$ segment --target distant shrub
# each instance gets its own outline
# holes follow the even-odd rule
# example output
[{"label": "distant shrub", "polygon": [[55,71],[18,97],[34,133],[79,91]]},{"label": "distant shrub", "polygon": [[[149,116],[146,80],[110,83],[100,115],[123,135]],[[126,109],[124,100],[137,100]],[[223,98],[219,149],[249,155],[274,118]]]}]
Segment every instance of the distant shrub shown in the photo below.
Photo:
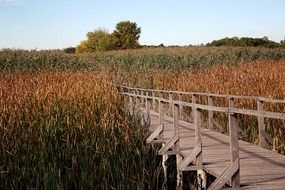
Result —
[{"label": "distant shrub", "polygon": [[241,38],[235,37],[231,38],[224,38],[219,40],[215,40],[207,45],[210,46],[244,46],[259,47],[263,47],[274,48],[281,47],[279,43],[269,40],[268,41],[268,37],[261,38],[257,38],[243,37]]},{"label": "distant shrub", "polygon": [[64,51],[65,53],[74,54],[76,49],[75,47],[67,47],[69,48],[65,48]]}]

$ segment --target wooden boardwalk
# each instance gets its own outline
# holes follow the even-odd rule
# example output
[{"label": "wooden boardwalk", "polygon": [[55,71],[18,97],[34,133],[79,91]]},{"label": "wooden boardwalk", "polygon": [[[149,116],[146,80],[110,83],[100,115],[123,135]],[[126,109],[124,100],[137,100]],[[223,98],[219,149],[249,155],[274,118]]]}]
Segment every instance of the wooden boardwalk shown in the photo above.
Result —
[{"label": "wooden boardwalk", "polygon": [[[181,161],[177,164],[178,171],[186,171],[193,170],[202,171],[209,175],[215,176],[216,180],[207,189],[221,189],[225,188],[246,189],[285,189],[285,156],[279,154],[273,151],[262,148],[262,145],[268,137],[260,132],[260,147],[238,139],[238,122],[236,118],[236,114],[246,114],[258,117],[259,127],[259,131],[264,130],[264,117],[279,119],[285,120],[285,114],[266,111],[263,110],[260,104],[266,101],[285,103],[281,100],[274,100],[262,98],[258,98],[258,110],[251,110],[235,108],[231,103],[233,96],[229,97],[229,103],[228,107],[222,107],[214,106],[210,99],[208,98],[208,105],[197,104],[193,93],[191,103],[180,100],[174,100],[173,95],[174,92],[162,91],[168,93],[168,97],[166,100],[160,90],[160,97],[154,94],[148,95],[155,90],[143,89],[137,89],[124,87],[123,94],[126,95],[128,103],[133,110],[140,110],[149,127],[151,134],[146,143],[162,143],[163,145],[158,154],[167,155],[176,155],[181,157]],[[208,126],[214,125],[213,112],[223,112],[228,114],[229,124],[229,135],[222,134],[213,130],[202,127],[202,110],[208,111],[209,119]],[[181,120],[183,109],[186,105],[192,108],[192,122]],[[211,93],[208,97],[214,97]],[[159,108],[157,113],[155,107]],[[170,114],[165,114],[170,110]],[[241,98],[236,96],[233,98]]]},{"label": "wooden boardwalk", "polygon": [[[240,177],[240,185],[242,189],[285,189],[285,157],[274,152],[264,149],[243,141],[239,141]],[[217,177],[220,175],[230,162],[230,156],[229,152],[230,148],[229,141],[229,137],[214,131],[208,129],[202,128],[201,132],[202,136],[202,146],[203,170],[212,175]],[[195,131],[194,127],[189,127],[193,129],[184,129],[192,125],[186,122],[180,122],[180,148],[186,147],[188,149],[180,151],[184,158],[188,156],[192,151],[195,146]],[[163,139],[165,143],[173,137],[173,119],[169,118],[164,120],[165,131],[163,133],[164,138]],[[159,118],[157,113],[151,112],[151,118],[150,131],[153,132],[159,127]]]}]

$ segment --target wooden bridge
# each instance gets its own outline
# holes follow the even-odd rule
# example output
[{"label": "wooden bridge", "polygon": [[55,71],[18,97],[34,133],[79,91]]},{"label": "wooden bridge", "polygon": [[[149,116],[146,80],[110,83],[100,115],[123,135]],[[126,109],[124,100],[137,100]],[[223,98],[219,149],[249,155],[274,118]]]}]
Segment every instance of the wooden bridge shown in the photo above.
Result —
[{"label": "wooden bridge", "polygon": [[[195,93],[134,88],[121,86],[120,89],[131,112],[140,111],[149,127],[151,134],[147,140],[147,143],[162,143],[162,148],[158,151],[163,157],[165,161],[169,155],[176,155],[177,161],[178,181],[177,186],[181,189],[181,176],[183,171],[196,171],[202,180],[200,189],[221,189],[225,188],[248,189],[285,189],[285,156],[271,150],[265,149],[269,142],[273,140],[266,132],[265,122],[265,118],[269,118],[281,120],[284,128],[285,114],[276,112],[268,111],[264,110],[264,104],[269,103],[284,104],[285,100],[277,100],[259,97],[223,95],[219,94]],[[239,117],[242,115],[256,117],[258,122],[259,146],[238,139],[241,131],[239,127]],[[217,126],[221,127],[214,117],[224,114],[227,121],[227,133],[223,134],[214,130]],[[240,107],[235,106],[235,102],[244,100],[254,102],[256,109]],[[216,179],[211,185],[207,184],[207,175],[213,175]]]}]

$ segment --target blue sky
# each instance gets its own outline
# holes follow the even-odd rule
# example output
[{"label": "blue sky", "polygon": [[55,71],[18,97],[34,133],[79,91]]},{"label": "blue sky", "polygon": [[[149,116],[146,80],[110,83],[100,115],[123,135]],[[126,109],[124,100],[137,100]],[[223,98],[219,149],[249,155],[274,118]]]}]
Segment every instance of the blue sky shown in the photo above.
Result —
[{"label": "blue sky", "polygon": [[129,20],[136,22],[141,27],[142,31],[140,41],[141,44],[157,45],[161,43],[168,45],[184,45],[206,43],[215,39],[226,37],[241,36],[259,37],[268,36],[270,40],[279,41],[285,38],[285,0],[0,0],[0,48],[49,49],[76,46],[81,40],[85,39],[86,33],[100,27],[107,28],[111,33],[118,21]]}]

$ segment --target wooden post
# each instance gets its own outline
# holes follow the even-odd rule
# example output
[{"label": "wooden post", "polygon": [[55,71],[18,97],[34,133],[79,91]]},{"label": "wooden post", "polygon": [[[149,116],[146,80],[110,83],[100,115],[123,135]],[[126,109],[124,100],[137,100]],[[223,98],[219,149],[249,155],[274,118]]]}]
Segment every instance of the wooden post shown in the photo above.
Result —
[{"label": "wooden post", "polygon": [[[174,123],[173,128],[174,126],[174,133],[173,137],[178,136],[178,140],[175,144],[175,146],[174,148],[176,152],[176,165],[178,166],[183,159],[183,158],[179,153],[180,148],[179,139],[180,134],[179,127],[179,114],[180,106],[181,105],[177,104],[172,105],[174,106],[173,111]],[[183,188],[183,172],[177,168],[177,182],[176,189],[178,190],[182,190]]]},{"label": "wooden post", "polygon": [[160,125],[163,126],[164,121],[164,117],[163,119],[164,115],[164,105],[162,104],[164,104],[160,99],[159,104],[159,117]]},{"label": "wooden post", "polygon": [[178,167],[181,162],[183,159],[183,157],[179,154],[180,146],[180,139],[179,120],[179,111],[180,105],[178,104],[173,104],[174,108],[173,108],[174,126],[174,133],[173,137],[178,136],[178,140],[175,144],[176,158],[177,174],[176,178],[177,182],[176,187],[177,190],[182,190],[183,188],[183,173]]},{"label": "wooden post", "polygon": [[[183,190],[183,171],[179,170],[178,169],[177,167],[177,178],[176,190]],[[177,166],[183,161],[183,157],[179,154],[176,154],[176,164]]]},{"label": "wooden post", "polygon": [[196,94],[192,94],[192,103],[194,103],[195,105],[196,101],[196,97],[197,95]]},{"label": "wooden post", "polygon": [[[202,121],[201,116],[202,114],[200,109],[195,108],[195,106],[193,107],[194,111],[193,113],[194,117],[195,135],[195,144],[197,147],[200,143],[202,147],[201,133]],[[198,188],[199,190],[202,189],[206,189],[207,183],[207,179],[206,172],[202,170],[197,170],[197,175],[198,183],[200,183],[199,187]],[[203,165],[202,156],[202,150],[201,153],[197,155],[196,160],[196,166],[201,166]],[[192,100],[193,102],[193,99]]]},{"label": "wooden post", "polygon": [[154,99],[155,95],[155,92],[153,91],[152,90],[151,94],[153,98],[152,101],[152,110],[155,111],[156,105],[156,100]]},{"label": "wooden post", "polygon": [[[164,102],[161,101],[163,100],[159,100],[159,118],[160,126],[162,126],[162,139],[163,139],[164,123]],[[168,157],[168,155],[162,155],[162,165],[164,173],[164,178],[163,187],[166,188],[167,186],[167,162],[166,164]],[[162,143],[162,147],[166,146],[165,145],[165,143]],[[164,94],[160,93],[161,96]]]},{"label": "wooden post", "polygon": [[[201,129],[202,125],[201,114],[201,110],[198,109],[194,107],[194,118],[195,134],[195,145],[199,145],[201,142]],[[199,154],[196,159],[196,165],[198,166],[202,166],[202,154]]]},{"label": "wooden post", "polygon": [[[265,137],[265,133],[266,133],[265,129],[264,118],[263,116],[258,116],[258,120],[259,136],[259,143],[260,147],[266,148],[267,144]],[[259,113],[263,112],[263,108],[264,102],[262,100],[258,100],[257,103],[257,105]]]},{"label": "wooden post", "polygon": [[149,127],[150,125],[151,120],[150,119],[150,114],[151,104],[151,100],[152,99],[148,98],[146,100],[146,109],[147,115],[146,122],[146,126]]},{"label": "wooden post", "polygon": [[129,106],[130,112],[133,116],[133,105],[134,107],[133,103],[134,104],[133,100],[134,102],[133,97],[134,96],[129,95]]},{"label": "wooden post", "polygon": [[174,107],[172,102],[173,98],[173,93],[171,92],[169,92],[169,99],[170,101],[169,106],[170,112],[170,116],[173,116],[173,111]]},{"label": "wooden post", "polygon": [[163,98],[163,92],[160,91],[159,93],[159,97],[162,98]]},{"label": "wooden post", "polygon": [[[140,95],[143,96],[144,96],[144,91],[142,89]],[[141,104],[144,104],[144,98],[141,98]]]},{"label": "wooden post", "polygon": [[229,108],[234,108],[235,107],[234,104],[234,98],[230,97],[229,98]]},{"label": "wooden post", "polygon": [[[137,108],[140,108],[141,106],[141,97],[137,96]],[[139,95],[139,94],[138,93],[138,95]]]},{"label": "wooden post", "polygon": [[[214,128],[213,121],[213,111],[209,110],[208,113],[208,125],[209,129],[213,129]],[[213,98],[210,94],[208,97],[208,104],[209,106],[213,106]]]},{"label": "wooden post", "polygon": [[151,104],[151,100],[152,99],[148,98],[147,97],[146,106],[147,117],[150,118],[150,110]]},{"label": "wooden post", "polygon": [[[183,119],[183,107],[181,104],[179,107],[179,114],[181,119]],[[182,98],[182,93],[179,93],[179,101],[182,102],[183,101]]]},{"label": "wooden post", "polygon": [[[162,101],[159,100],[159,114],[161,111],[160,112],[161,107],[164,108],[161,106],[164,106],[160,104],[163,104]],[[163,92],[159,92],[159,97],[162,98],[163,98]],[[163,111],[164,111],[164,110],[163,109]],[[163,114],[164,114],[164,113],[163,112]]]},{"label": "wooden post", "polygon": [[[192,97],[191,102],[194,104],[196,104],[196,94],[192,94]],[[194,117],[195,119],[194,113],[194,109],[196,108],[192,107],[192,114],[193,124],[194,122]]]},{"label": "wooden post", "polygon": [[[139,104],[139,97],[137,96],[135,96],[135,109]],[[136,88],[135,93],[135,95],[139,95],[139,92]]]},{"label": "wooden post", "polygon": [[174,126],[173,124],[174,130],[174,135],[172,136],[180,135],[179,132],[179,104],[174,104],[173,114],[174,120]]},{"label": "wooden post", "polygon": [[147,109],[147,103],[148,105],[147,99],[148,101],[149,92],[147,90],[145,93],[145,96],[147,96],[145,99],[145,105]]},{"label": "wooden post", "polygon": [[137,93],[135,93],[134,98],[134,105],[135,111],[137,107],[139,102],[139,98],[137,97]]},{"label": "wooden post", "polygon": [[139,95],[139,90],[137,88],[135,91],[135,94]]},{"label": "wooden post", "polygon": [[[229,127],[230,145],[230,151],[231,163],[232,163],[238,159],[238,171],[232,176],[231,180],[231,184],[233,188],[237,188],[240,187],[240,174],[239,155],[239,147],[238,130],[237,115],[234,113],[229,113]],[[230,107],[234,107],[233,102],[233,98],[230,98],[229,101],[229,105]]]}]

